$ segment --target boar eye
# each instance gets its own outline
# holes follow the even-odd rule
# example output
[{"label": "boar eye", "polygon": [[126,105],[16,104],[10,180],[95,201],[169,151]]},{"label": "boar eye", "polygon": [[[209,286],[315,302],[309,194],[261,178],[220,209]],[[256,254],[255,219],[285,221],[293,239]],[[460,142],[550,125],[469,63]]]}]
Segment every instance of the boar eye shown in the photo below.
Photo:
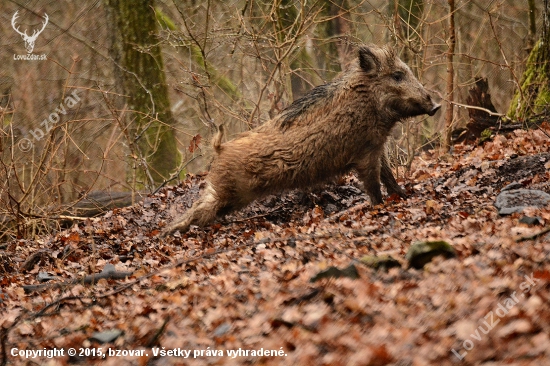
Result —
[{"label": "boar eye", "polygon": [[405,77],[404,73],[400,72],[396,72],[391,75],[393,79],[397,82],[399,82],[403,81],[404,77]]}]

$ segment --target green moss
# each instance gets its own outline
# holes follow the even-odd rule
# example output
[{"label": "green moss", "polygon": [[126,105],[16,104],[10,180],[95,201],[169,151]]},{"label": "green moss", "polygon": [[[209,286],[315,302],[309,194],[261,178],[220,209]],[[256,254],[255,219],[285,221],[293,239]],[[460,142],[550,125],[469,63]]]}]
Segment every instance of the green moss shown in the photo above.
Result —
[{"label": "green moss", "polygon": [[241,94],[237,86],[228,78],[224,76],[207,62],[206,62],[200,49],[197,45],[191,45],[190,49],[192,57],[196,64],[200,66],[202,69],[210,75],[210,81],[217,86],[227,94],[230,98],[234,99],[240,99]]},{"label": "green moss", "polygon": [[[229,79],[222,75],[209,64],[205,61],[200,49],[197,45],[191,45],[189,48],[194,61],[206,72],[210,75],[212,83],[216,85],[228,95],[231,99],[239,99],[241,96],[237,86]],[[155,8],[155,13],[156,19],[161,28],[173,31],[178,31],[177,27],[171,19],[158,8]]]},{"label": "green moss", "polygon": [[385,271],[391,268],[396,267],[400,267],[401,265],[397,260],[392,257],[388,255],[374,256],[370,256],[366,255],[368,256],[363,256],[360,260],[361,263],[376,270],[381,269]]},{"label": "green moss", "polygon": [[493,132],[489,129],[486,129],[481,132],[481,133],[479,142],[482,143],[486,141],[491,139],[492,133]]},{"label": "green moss", "polygon": [[162,29],[167,29],[173,31],[177,30],[177,28],[174,22],[165,14],[159,8],[155,8],[155,14],[157,21]]},{"label": "green moss", "polygon": [[[521,91],[516,91],[509,108],[508,115],[510,118],[524,120],[543,111],[547,107],[550,102],[549,71],[550,73],[549,61],[540,56],[544,51],[542,47],[543,43],[539,41],[532,50],[529,56],[521,85]],[[543,59],[542,63],[537,60]]]},{"label": "green moss", "polygon": [[456,251],[450,244],[445,241],[439,240],[441,241],[431,241],[417,242],[411,245],[406,255],[406,258],[409,262],[410,267],[413,267],[419,269],[429,262],[430,262],[433,257],[440,255],[444,256],[446,258],[451,258],[456,257]]}]

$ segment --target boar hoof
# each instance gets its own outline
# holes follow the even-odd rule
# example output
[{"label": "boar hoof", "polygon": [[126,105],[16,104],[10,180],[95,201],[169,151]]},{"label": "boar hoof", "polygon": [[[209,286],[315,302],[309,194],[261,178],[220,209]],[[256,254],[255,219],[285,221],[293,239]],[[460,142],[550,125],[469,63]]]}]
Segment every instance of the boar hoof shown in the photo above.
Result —
[{"label": "boar hoof", "polygon": [[161,235],[159,235],[163,238],[177,231],[184,232],[186,232],[189,228],[191,223],[185,222],[189,220],[185,220],[173,224],[167,227],[161,231]]}]

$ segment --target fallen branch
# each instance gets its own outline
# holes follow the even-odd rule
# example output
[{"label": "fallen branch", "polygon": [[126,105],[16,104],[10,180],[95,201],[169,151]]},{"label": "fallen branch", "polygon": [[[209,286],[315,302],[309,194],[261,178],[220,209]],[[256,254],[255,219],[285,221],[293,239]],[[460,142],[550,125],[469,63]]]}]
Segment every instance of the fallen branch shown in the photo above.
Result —
[{"label": "fallen branch", "polygon": [[252,221],[252,220],[260,218],[265,217],[276,212],[281,209],[282,209],[283,205],[278,205],[278,206],[274,208],[268,212],[241,219],[233,220],[225,223],[225,224],[229,224],[236,223]]},{"label": "fallen branch", "polygon": [[361,210],[372,205],[370,201],[366,201],[366,202],[361,203],[351,207],[343,211],[338,212],[324,219],[323,222],[327,222],[338,219],[342,216]]},{"label": "fallen branch", "polygon": [[35,291],[40,291],[48,289],[59,288],[70,286],[77,284],[92,285],[96,283],[102,279],[112,279],[117,280],[124,279],[132,275],[134,272],[120,272],[115,269],[114,265],[110,264],[106,264],[102,272],[98,274],[94,274],[85,276],[85,277],[69,281],[51,284],[51,283],[36,285],[27,285],[22,288],[28,293]]},{"label": "fallen branch", "polygon": [[30,271],[34,268],[35,264],[39,261],[45,256],[51,257],[50,256],[50,251],[48,250],[39,250],[31,255],[21,266],[21,269],[25,271]]},{"label": "fallen branch", "polygon": [[167,325],[171,318],[172,317],[168,316],[164,319],[164,321],[161,327],[155,333],[147,343],[145,346],[147,348],[151,348],[160,344],[159,341],[160,337],[161,337],[165,330]]},{"label": "fallen branch", "polygon": [[517,242],[521,242],[525,241],[538,239],[540,237],[550,232],[550,226],[545,228],[541,231],[532,235],[520,237],[515,240]]}]

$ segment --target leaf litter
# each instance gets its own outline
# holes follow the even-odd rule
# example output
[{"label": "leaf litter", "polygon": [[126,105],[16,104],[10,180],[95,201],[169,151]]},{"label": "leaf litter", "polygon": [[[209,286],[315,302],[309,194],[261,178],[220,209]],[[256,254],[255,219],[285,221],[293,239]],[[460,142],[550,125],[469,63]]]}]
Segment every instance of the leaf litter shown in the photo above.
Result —
[{"label": "leaf litter", "polygon": [[[498,135],[482,146],[455,145],[453,159],[438,158],[433,151],[423,152],[414,162],[406,178],[401,181],[409,195],[406,201],[390,196],[383,205],[371,207],[353,174],[308,191],[293,191],[277,196],[270,196],[203,229],[194,228],[162,240],[157,235],[162,227],[186,210],[196,198],[205,176],[190,176],[178,186],[164,188],[134,206],[113,210],[102,217],[89,219],[53,235],[9,242],[0,256],[0,317],[3,360],[15,365],[32,363],[54,365],[87,364],[118,365],[411,365],[499,364],[532,365],[550,364],[550,233],[550,207],[528,208],[524,212],[500,217],[493,203],[498,192],[510,183],[550,193],[550,139],[540,130]],[[70,349],[139,350],[142,354],[82,355],[27,359],[10,354],[12,350]],[[413,243],[418,242],[448,242],[456,256],[431,256],[420,268],[410,267],[405,255]],[[392,259],[391,266],[368,265],[378,257]],[[259,350],[281,351],[283,355],[267,356]],[[189,355],[160,353],[177,349]]]}]

